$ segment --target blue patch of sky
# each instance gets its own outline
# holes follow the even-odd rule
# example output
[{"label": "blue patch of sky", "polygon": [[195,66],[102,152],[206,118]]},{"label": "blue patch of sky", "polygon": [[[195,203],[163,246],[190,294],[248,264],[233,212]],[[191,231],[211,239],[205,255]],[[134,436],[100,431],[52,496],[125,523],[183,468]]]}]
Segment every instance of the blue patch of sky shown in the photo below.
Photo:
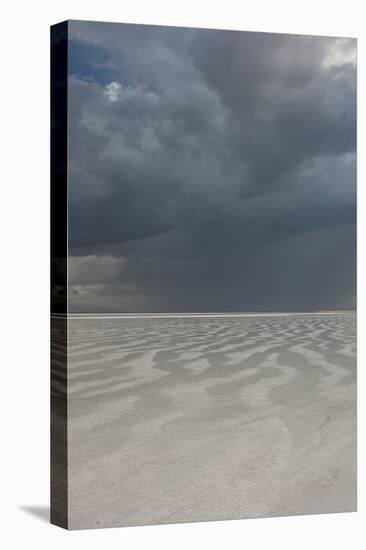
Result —
[{"label": "blue patch of sky", "polygon": [[121,83],[123,85],[130,85],[129,79],[119,71],[113,68],[113,50],[94,45],[89,44],[73,39],[69,39],[68,71],[69,75],[81,80],[89,82],[94,82],[104,86],[114,81]]}]

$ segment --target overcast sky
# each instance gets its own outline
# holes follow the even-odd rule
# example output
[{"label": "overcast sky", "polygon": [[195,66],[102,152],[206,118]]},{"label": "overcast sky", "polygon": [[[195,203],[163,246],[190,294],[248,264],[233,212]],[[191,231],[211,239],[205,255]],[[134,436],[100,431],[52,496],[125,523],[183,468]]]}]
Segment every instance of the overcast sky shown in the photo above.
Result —
[{"label": "overcast sky", "polygon": [[301,311],[355,308],[356,138],[356,40],[348,39],[116,24],[69,22],[69,311],[173,312],[222,311]]}]

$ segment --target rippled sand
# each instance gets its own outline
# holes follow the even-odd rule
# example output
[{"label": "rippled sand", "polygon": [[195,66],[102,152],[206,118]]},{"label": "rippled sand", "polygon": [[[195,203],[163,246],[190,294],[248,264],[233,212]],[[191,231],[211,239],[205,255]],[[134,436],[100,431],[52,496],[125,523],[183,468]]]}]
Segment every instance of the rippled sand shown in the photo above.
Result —
[{"label": "rippled sand", "polygon": [[344,314],[243,317],[151,318],[72,318],[69,325],[68,404],[69,433],[69,528],[79,528],[243,518],[352,511],[356,509],[356,324],[354,313]]}]

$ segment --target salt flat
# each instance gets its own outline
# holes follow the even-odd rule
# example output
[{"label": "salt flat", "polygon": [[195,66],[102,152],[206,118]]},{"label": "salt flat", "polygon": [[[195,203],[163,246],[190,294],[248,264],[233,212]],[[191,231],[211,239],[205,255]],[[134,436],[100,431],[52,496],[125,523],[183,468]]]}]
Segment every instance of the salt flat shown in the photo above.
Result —
[{"label": "salt flat", "polygon": [[71,316],[69,320],[68,404],[69,528],[77,528],[179,522],[354,511],[356,507],[356,318],[354,313],[241,316],[179,316],[167,317]]}]

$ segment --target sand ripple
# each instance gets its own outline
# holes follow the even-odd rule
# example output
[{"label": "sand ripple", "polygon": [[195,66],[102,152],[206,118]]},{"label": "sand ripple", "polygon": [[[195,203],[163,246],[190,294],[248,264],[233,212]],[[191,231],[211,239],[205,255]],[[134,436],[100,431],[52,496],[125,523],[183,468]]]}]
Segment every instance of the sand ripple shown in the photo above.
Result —
[{"label": "sand ripple", "polygon": [[[69,507],[71,528],[205,520],[346,511],[354,511],[356,506],[356,322],[354,313],[341,314],[244,317],[152,318],[95,318],[71,319],[69,325],[68,397],[69,401]],[[55,372],[55,391],[62,391],[62,372]]]}]

